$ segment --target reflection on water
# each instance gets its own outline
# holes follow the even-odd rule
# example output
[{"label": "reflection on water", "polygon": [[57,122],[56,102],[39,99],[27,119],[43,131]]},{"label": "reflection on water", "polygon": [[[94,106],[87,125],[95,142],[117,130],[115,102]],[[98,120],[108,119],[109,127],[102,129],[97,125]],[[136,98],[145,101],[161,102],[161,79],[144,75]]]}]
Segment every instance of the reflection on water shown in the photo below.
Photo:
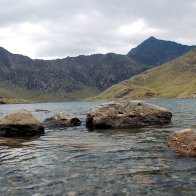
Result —
[{"label": "reflection on water", "polygon": [[[6,138],[0,137],[0,195],[88,195],[141,195],[145,194],[162,195],[195,195],[196,188],[196,159],[193,157],[182,157],[175,154],[164,147],[164,141],[172,131],[184,128],[195,127],[196,109],[196,99],[155,99],[147,101],[164,107],[171,110],[174,115],[171,124],[159,127],[149,127],[138,129],[110,130],[90,132],[85,128],[85,113],[93,106],[100,104],[100,102],[84,102],[57,103],[18,105],[4,105],[0,106],[0,113],[4,114],[11,110],[21,108],[25,108],[31,111],[38,119],[42,120],[56,112],[66,112],[71,113],[79,117],[83,123],[81,127],[77,127],[58,130],[46,130],[46,134],[40,137],[27,138]],[[35,112],[35,109],[46,109],[52,111],[48,113],[40,112]]]}]

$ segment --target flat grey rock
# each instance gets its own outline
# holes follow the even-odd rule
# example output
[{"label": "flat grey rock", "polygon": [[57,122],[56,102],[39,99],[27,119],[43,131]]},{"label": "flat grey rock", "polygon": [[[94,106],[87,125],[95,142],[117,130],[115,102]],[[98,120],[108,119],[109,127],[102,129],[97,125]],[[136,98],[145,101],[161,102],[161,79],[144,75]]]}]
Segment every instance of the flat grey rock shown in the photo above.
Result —
[{"label": "flat grey rock", "polygon": [[140,101],[130,101],[128,102],[117,102],[106,104],[100,105],[90,110],[87,114],[86,120],[86,124],[87,128],[94,129],[120,128],[141,127],[151,125],[161,125],[166,124],[171,122],[172,113],[169,111],[163,108],[150,104]]}]

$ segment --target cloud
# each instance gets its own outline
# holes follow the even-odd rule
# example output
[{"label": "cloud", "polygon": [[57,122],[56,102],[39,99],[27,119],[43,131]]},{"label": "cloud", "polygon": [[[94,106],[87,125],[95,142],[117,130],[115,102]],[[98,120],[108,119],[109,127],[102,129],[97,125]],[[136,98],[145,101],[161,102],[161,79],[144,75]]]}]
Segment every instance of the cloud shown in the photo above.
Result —
[{"label": "cloud", "polygon": [[130,24],[122,26],[119,29],[119,33],[125,36],[134,36],[132,35],[137,36],[139,34],[147,35],[151,34],[151,35],[159,33],[163,32],[162,31],[161,29],[149,27],[147,25],[144,21],[143,19],[140,19]]},{"label": "cloud", "polygon": [[195,35],[196,27],[196,11],[195,0],[175,0],[171,1],[167,0],[150,0],[146,1],[140,0],[73,0],[44,0],[40,1],[30,0],[1,0],[0,3],[1,10],[0,15],[0,45],[14,53],[20,53],[35,58],[52,58],[70,56],[75,56],[81,54],[87,54],[113,52],[125,54],[132,48],[148,37],[152,35],[159,38],[177,41],[186,44],[196,44],[196,39]]}]

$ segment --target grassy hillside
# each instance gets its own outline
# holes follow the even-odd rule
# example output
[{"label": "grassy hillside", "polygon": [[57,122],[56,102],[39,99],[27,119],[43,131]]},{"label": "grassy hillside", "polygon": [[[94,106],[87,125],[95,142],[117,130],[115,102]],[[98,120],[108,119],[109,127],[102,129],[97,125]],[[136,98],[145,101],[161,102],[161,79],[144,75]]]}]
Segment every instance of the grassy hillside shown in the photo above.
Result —
[{"label": "grassy hillside", "polygon": [[83,99],[87,97],[93,96],[98,94],[101,92],[96,88],[88,87],[88,86],[81,88],[84,90],[68,93],[66,93],[62,91],[51,92],[34,90],[30,90],[18,86],[0,82],[0,98],[1,96],[0,101],[4,101],[7,103],[15,103],[20,102],[21,98],[26,100],[33,101],[44,102],[63,101],[71,100],[75,101]]},{"label": "grassy hillside", "polygon": [[180,57],[174,60],[162,65],[144,72],[141,74],[131,77],[131,78],[111,87],[93,99],[98,99],[121,98],[119,97],[127,98],[156,97],[196,97],[196,49],[192,49],[192,50]]}]

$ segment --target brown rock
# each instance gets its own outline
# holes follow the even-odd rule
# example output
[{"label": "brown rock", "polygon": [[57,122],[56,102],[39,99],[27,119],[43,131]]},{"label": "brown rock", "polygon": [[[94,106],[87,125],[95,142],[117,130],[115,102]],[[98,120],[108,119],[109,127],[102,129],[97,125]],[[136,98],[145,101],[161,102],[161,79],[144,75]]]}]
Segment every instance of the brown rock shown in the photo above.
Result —
[{"label": "brown rock", "polygon": [[196,156],[196,130],[188,129],[183,129],[185,130],[176,131],[172,133],[166,141],[166,146],[175,152],[179,154],[185,155]]},{"label": "brown rock", "polygon": [[66,113],[57,113],[59,114],[54,114],[54,115],[46,119],[45,118],[44,124],[45,126],[53,128],[58,127],[56,128],[61,127],[78,126],[82,125],[81,124],[81,121],[76,117],[73,116]]},{"label": "brown rock", "polygon": [[44,132],[44,128],[42,125],[29,111],[25,110],[18,110],[11,112],[6,115],[2,117],[0,117],[0,135],[3,136],[27,136],[43,134]]},{"label": "brown rock", "polygon": [[139,101],[128,101],[130,102],[113,103],[101,105],[96,107],[92,109],[87,113],[86,124],[87,128],[94,129],[100,129],[113,128],[111,127],[118,128],[122,128],[139,127],[151,125],[160,125],[165,124],[171,122],[172,113],[167,110],[158,106]]}]

